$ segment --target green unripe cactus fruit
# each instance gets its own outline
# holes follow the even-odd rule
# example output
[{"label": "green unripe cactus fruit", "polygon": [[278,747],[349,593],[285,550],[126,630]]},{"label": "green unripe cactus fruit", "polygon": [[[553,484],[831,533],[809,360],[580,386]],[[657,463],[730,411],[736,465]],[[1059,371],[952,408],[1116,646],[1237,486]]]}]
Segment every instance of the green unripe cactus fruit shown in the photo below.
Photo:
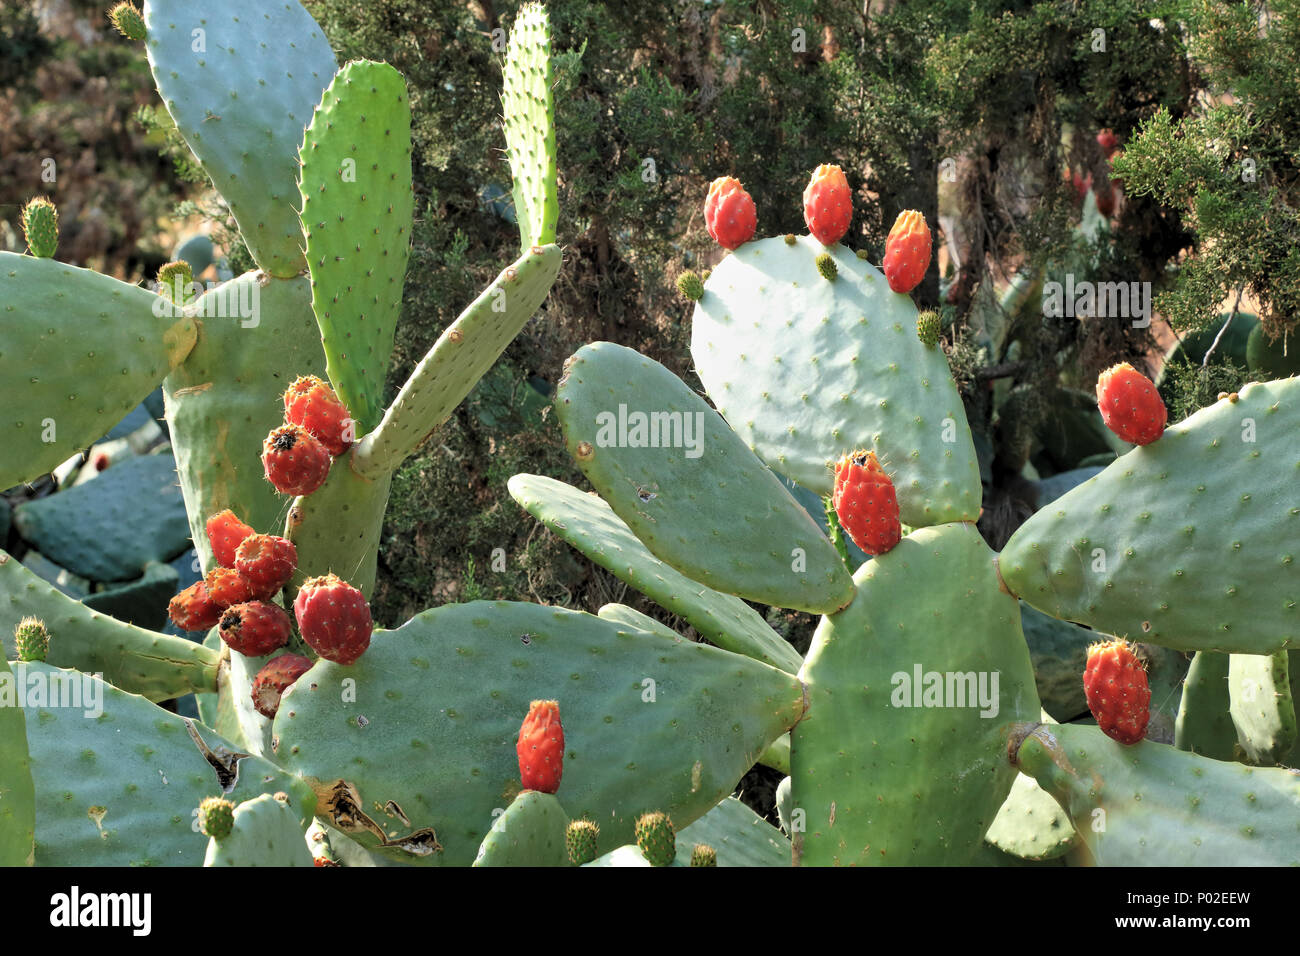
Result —
[{"label": "green unripe cactus fruit", "polygon": [[594,860],[597,854],[597,840],[599,833],[599,826],[595,822],[584,819],[570,821],[566,833],[566,846],[569,860],[573,865],[581,866]]},{"label": "green unripe cactus fruit", "polygon": [[704,271],[701,277],[703,282],[707,282],[708,281],[712,271],[711,269]]},{"label": "green unripe cactus fruit", "polygon": [[49,647],[49,634],[43,621],[34,617],[28,616],[22,619],[15,630],[15,642],[18,660],[26,662],[45,661]]},{"label": "green unripe cactus fruit", "polygon": [[713,847],[706,844],[696,844],[693,849],[691,856],[690,865],[693,867],[717,867],[717,858],[716,851]]},{"label": "green unripe cactus fruit", "polygon": [[856,257],[860,260],[866,261],[868,257],[868,252],[864,249],[860,249],[855,252]]},{"label": "green unripe cactus fruit", "polygon": [[44,197],[34,197],[24,207],[21,213],[21,220],[25,238],[32,255],[38,258],[52,258],[57,250],[58,240],[58,215],[54,204]]},{"label": "green unripe cactus fruit", "polygon": [[698,301],[704,293],[703,283],[698,275],[694,271],[686,270],[677,278],[676,285],[679,293],[689,300]]},{"label": "green unripe cactus fruit", "polygon": [[146,39],[146,25],[139,9],[127,2],[120,2],[109,11],[108,16],[118,31],[125,37],[136,42],[140,42]]},{"label": "green unripe cactus fruit", "polygon": [[188,289],[193,281],[193,274],[190,264],[183,260],[168,262],[159,269],[157,280],[160,287],[159,293],[170,300],[175,305],[181,306],[185,304]]},{"label": "green unripe cactus fruit", "polygon": [[797,240],[795,234],[785,234],[784,240],[787,245],[794,245]]},{"label": "green unripe cactus fruit", "polygon": [[231,801],[218,797],[210,797],[203,800],[198,809],[198,819],[201,832],[205,835],[219,841],[229,836],[233,828],[233,818],[235,806]]},{"label": "green unripe cactus fruit", "polygon": [[919,315],[917,321],[917,331],[918,339],[928,347],[933,347],[938,343],[941,326],[941,320],[939,314],[934,311],[926,311]]},{"label": "green unripe cactus fruit", "polygon": [[663,867],[671,865],[676,857],[675,830],[670,818],[664,813],[656,811],[642,815],[638,820],[635,828],[636,842],[646,860],[653,866]]},{"label": "green unripe cactus fruit", "polygon": [[817,268],[820,274],[827,280],[834,280],[838,273],[838,269],[832,257],[827,253],[823,252],[816,257],[815,262]]}]

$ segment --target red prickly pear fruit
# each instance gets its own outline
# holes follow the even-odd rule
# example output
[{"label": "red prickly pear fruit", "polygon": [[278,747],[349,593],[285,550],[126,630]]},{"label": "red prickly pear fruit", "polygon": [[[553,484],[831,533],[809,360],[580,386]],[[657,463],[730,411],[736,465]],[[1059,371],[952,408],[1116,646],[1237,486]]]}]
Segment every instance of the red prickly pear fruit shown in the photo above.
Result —
[{"label": "red prickly pear fruit", "polygon": [[252,701],[257,712],[267,718],[274,718],[277,714],[281,699],[285,691],[313,666],[313,662],[307,658],[287,652],[269,661],[259,670],[252,684]]},{"label": "red prickly pear fruit", "polygon": [[361,591],[331,573],[309,579],[303,583],[293,604],[300,633],[307,644],[324,659],[344,665],[353,664],[369,646],[373,627],[369,607]]},{"label": "red prickly pear fruit", "polygon": [[241,542],[235,553],[235,568],[248,584],[253,597],[259,600],[270,600],[288,581],[297,567],[297,554],[295,545],[286,538],[265,534],[251,534]]},{"label": "red prickly pear fruit", "polygon": [[169,619],[184,631],[206,631],[219,623],[223,608],[211,599],[205,581],[198,581],[173,597],[169,603],[168,611]]},{"label": "red prickly pear fruit", "polygon": [[1107,183],[1105,186],[1097,190],[1095,194],[1095,199],[1098,211],[1104,217],[1109,218],[1113,216],[1116,208],[1116,195],[1114,187],[1111,183]]},{"label": "red prickly pear fruit", "polygon": [[214,604],[223,609],[248,601],[253,597],[248,583],[235,569],[218,567],[209,572],[204,581],[209,598]]},{"label": "red prickly pear fruit", "polygon": [[1119,147],[1119,140],[1115,133],[1109,128],[1104,128],[1099,131],[1096,136],[1096,141],[1108,158],[1114,155]]},{"label": "red prickly pear fruit", "polygon": [[280,493],[296,495],[308,495],[318,489],[328,477],[331,460],[327,447],[300,426],[288,423],[273,430],[264,441],[262,458],[265,476]]},{"label": "red prickly pear fruit", "polygon": [[1105,424],[1121,439],[1132,444],[1147,445],[1161,437],[1167,421],[1167,409],[1154,384],[1145,376],[1127,363],[1120,363],[1101,373],[1096,389],[1099,408]]},{"label": "red prickly pear fruit", "polygon": [[317,376],[303,376],[296,379],[284,393],[285,423],[299,425],[323,444],[332,456],[337,457],[345,453],[354,440],[353,423],[345,406],[331,387]]},{"label": "red prickly pear fruit", "polygon": [[885,254],[882,263],[882,268],[891,289],[897,293],[908,294],[921,283],[930,264],[932,249],[932,236],[922,213],[914,210],[905,210],[899,214],[887,238]]},{"label": "red prickly pear fruit", "polygon": [[206,532],[215,557],[220,566],[230,568],[235,566],[237,548],[247,537],[255,533],[253,528],[241,521],[232,510],[228,509],[208,517],[206,524]]},{"label": "red prickly pear fruit", "polygon": [[516,746],[523,789],[555,794],[560,785],[563,770],[564,738],[558,702],[551,700],[533,700],[520,729]]},{"label": "red prickly pear fruit", "polygon": [[822,164],[817,167],[803,193],[804,216],[811,235],[824,245],[828,246],[839,242],[847,232],[852,216],[852,194],[843,171],[838,165]]},{"label": "red prickly pear fruit", "polygon": [[1089,646],[1083,680],[1088,706],[1099,727],[1106,735],[1123,744],[1132,745],[1144,738],[1149,718],[1150,692],[1146,670],[1129,643],[1121,638]]},{"label": "red prickly pear fruit", "polygon": [[711,237],[726,249],[734,250],[752,237],[756,227],[756,208],[753,199],[738,180],[731,177],[720,177],[711,182],[705,203],[705,217],[706,227]]},{"label": "red prickly pear fruit", "polygon": [[901,539],[901,526],[895,489],[889,477],[880,466],[873,452],[860,450],[843,456],[836,465],[832,504],[842,526],[861,550],[871,555],[883,554],[895,547]]},{"label": "red prickly pear fruit", "polygon": [[292,636],[292,624],[287,613],[277,605],[262,601],[250,601],[234,605],[224,611],[219,621],[220,637],[231,649],[247,656],[258,657],[264,656],[288,644]]}]

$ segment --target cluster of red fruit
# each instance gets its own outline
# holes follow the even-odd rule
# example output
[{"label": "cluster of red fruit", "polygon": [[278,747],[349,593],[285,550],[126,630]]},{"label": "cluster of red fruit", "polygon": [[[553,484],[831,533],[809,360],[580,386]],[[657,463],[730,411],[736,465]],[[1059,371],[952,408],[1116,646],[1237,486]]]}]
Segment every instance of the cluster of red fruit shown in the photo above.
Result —
[{"label": "cluster of red fruit", "polygon": [[333,459],[342,455],[355,440],[354,425],[347,409],[330,386],[316,376],[303,376],[296,379],[284,393],[284,424],[274,429],[264,440],[262,458],[265,476],[279,492],[300,496],[313,493],[325,482]]},{"label": "cluster of red fruit", "polygon": [[[852,194],[845,175],[838,165],[823,164],[815,170],[803,194],[804,216],[811,235],[824,245],[830,246],[840,241],[847,232],[852,216]],[[923,215],[915,210],[906,210],[899,215],[888,236],[882,268],[891,289],[898,293],[910,293],[923,279],[931,261],[932,237]],[[722,176],[711,183],[705,202],[705,221],[710,236],[726,249],[733,250],[752,238],[756,227],[756,209],[754,200],[737,179]]]},{"label": "cluster of red fruit", "polygon": [[[219,567],[172,599],[168,609],[171,620],[184,630],[205,630],[218,625],[220,638],[234,651],[252,657],[266,656],[284,647],[291,641],[294,629],[288,613],[272,601],[294,574],[298,563],[295,545],[283,537],[257,533],[228,509],[209,518],[205,528]],[[362,592],[332,574],[307,579],[299,589],[293,607],[301,638],[322,658],[344,665],[353,664],[369,646],[373,627],[369,607]],[[252,694],[255,708],[266,717],[274,717],[283,691],[312,666],[312,660],[288,652],[266,663],[254,680]]]}]

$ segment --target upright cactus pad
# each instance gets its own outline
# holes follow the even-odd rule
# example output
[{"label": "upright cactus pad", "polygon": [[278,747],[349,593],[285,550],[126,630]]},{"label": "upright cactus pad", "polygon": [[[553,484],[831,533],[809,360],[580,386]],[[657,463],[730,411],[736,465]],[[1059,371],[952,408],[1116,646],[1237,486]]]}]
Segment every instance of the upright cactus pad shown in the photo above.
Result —
[{"label": "upright cactus pad", "polygon": [[480,847],[472,866],[479,867],[500,867],[505,866],[552,867],[568,865],[569,852],[565,843],[569,821],[556,795],[537,791],[524,791],[515,798],[505,812],[498,815]]},{"label": "upright cactus pad", "polygon": [[45,197],[35,197],[24,206],[20,216],[25,240],[32,255],[37,258],[52,258],[57,250],[59,236],[57,208]]},{"label": "upright cactus pad", "polygon": [[212,834],[203,863],[206,867],[312,867],[314,863],[305,840],[306,821],[292,807],[287,793],[265,793],[235,806],[226,801],[228,818],[222,819],[226,832],[222,837]]},{"label": "upright cactus pad", "polygon": [[301,146],[301,218],[312,285],[312,307],[319,324],[331,383],[357,423],[357,435],[376,427],[383,412],[383,386],[401,303],[409,249],[413,207],[409,97],[402,76],[388,64],[360,60],[343,66],[323,94]]},{"label": "upright cactus pad", "polygon": [[37,618],[28,616],[22,619],[14,631],[14,642],[18,660],[24,662],[44,662],[49,651],[50,635],[43,621]]},{"label": "upright cactus pad", "polygon": [[[27,740],[25,713],[20,706],[0,706],[0,867],[29,866],[34,865],[35,796]],[[9,683],[15,678],[4,653],[0,653],[0,682]]]},{"label": "upright cactus pad", "polygon": [[556,176],[556,148],[550,63],[550,38],[548,13],[543,3],[526,3],[520,8],[511,31],[502,96],[507,147],[514,183],[513,194],[522,250],[555,243],[558,215]]},{"label": "upright cactus pad", "polygon": [[333,53],[315,21],[296,0],[267,4],[257,0],[225,0],[216,13],[203,0],[146,0],[144,17],[147,28],[146,50],[157,88],[182,137],[229,205],[252,256],[261,268],[275,277],[291,278],[306,268],[297,213],[298,152],[303,130],[338,68]]},{"label": "upright cactus pad", "polygon": [[112,7],[108,14],[110,20],[121,35],[136,42],[141,42],[145,40],[147,33],[144,20],[139,9],[125,0]]}]

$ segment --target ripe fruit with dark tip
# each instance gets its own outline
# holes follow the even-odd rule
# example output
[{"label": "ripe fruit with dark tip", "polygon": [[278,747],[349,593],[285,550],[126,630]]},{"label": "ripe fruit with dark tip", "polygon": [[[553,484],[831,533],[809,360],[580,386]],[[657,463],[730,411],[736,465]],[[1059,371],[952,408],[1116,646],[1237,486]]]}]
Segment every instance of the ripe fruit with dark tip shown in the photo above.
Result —
[{"label": "ripe fruit with dark tip", "polygon": [[898,217],[888,236],[882,268],[891,289],[897,293],[910,293],[923,280],[930,263],[932,251],[932,236],[922,213],[914,210],[904,210]]},{"label": "ripe fruit with dark tip", "polygon": [[558,791],[563,771],[564,737],[558,702],[551,700],[534,700],[521,726],[516,747],[523,789],[553,794]]},{"label": "ripe fruit with dark tip", "polygon": [[297,567],[297,553],[295,545],[286,538],[264,534],[252,534],[242,541],[235,553],[235,568],[248,584],[252,597],[261,600],[270,600],[288,581]]},{"label": "ripe fruit with dark tip", "polygon": [[315,376],[302,376],[295,380],[284,393],[285,423],[299,425],[323,444],[328,452],[335,457],[344,454],[353,441],[352,422],[346,407],[327,383]]},{"label": "ripe fruit with dark tip", "polygon": [[168,612],[170,620],[183,630],[190,631],[206,631],[218,624],[224,607],[212,600],[205,581],[198,581],[173,597],[169,603]]},{"label": "ripe fruit with dark tip", "polygon": [[1145,736],[1149,715],[1150,692],[1146,670],[1134,652],[1133,646],[1123,639],[1113,639],[1108,642],[1094,644],[1089,647],[1083,683],[1088,706],[1100,729],[1108,736],[1125,745],[1137,744]]},{"label": "ripe fruit with dark tip", "polygon": [[1096,389],[1099,408],[1105,424],[1122,440],[1137,445],[1147,445],[1161,437],[1167,423],[1167,411],[1159,392],[1150,380],[1127,363],[1120,363],[1103,372],[1099,377]]},{"label": "ripe fruit with dark tip", "polygon": [[883,554],[895,547],[901,539],[901,526],[895,488],[872,452],[857,451],[842,457],[835,467],[835,478],[832,503],[841,524],[857,546],[869,555]]},{"label": "ripe fruit with dark tip", "polygon": [[353,664],[369,646],[373,627],[370,609],[361,591],[331,573],[308,579],[300,588],[294,603],[294,609],[300,633],[308,645],[324,659],[344,665]]},{"label": "ripe fruit with dark tip", "polygon": [[308,658],[288,653],[279,656],[268,662],[260,669],[253,682],[251,694],[254,707],[259,714],[270,719],[276,716],[284,692],[314,665]]},{"label": "ripe fruit with dark tip", "polygon": [[738,180],[730,177],[720,177],[711,183],[705,203],[705,217],[706,227],[711,237],[726,249],[734,250],[752,237],[756,227],[756,209],[753,199]]},{"label": "ripe fruit with dark tip", "polygon": [[324,444],[298,425],[286,424],[272,431],[264,441],[262,458],[265,476],[279,492],[295,495],[307,495],[317,490],[327,479],[331,461],[330,453]]},{"label": "ripe fruit with dark tip", "polygon": [[220,637],[231,649],[247,656],[257,657],[264,656],[288,644],[292,636],[292,623],[287,613],[280,606],[264,601],[249,601],[231,606],[223,612],[219,622]]},{"label": "ripe fruit with dark tip", "polygon": [[852,194],[845,175],[839,165],[821,164],[813,173],[803,193],[804,216],[811,235],[824,245],[831,245],[840,241],[847,232],[852,216]]},{"label": "ripe fruit with dark tip", "polygon": [[237,548],[247,537],[255,533],[253,528],[240,520],[232,510],[228,509],[208,517],[206,524],[206,532],[215,557],[220,566],[230,568],[235,566]]}]

